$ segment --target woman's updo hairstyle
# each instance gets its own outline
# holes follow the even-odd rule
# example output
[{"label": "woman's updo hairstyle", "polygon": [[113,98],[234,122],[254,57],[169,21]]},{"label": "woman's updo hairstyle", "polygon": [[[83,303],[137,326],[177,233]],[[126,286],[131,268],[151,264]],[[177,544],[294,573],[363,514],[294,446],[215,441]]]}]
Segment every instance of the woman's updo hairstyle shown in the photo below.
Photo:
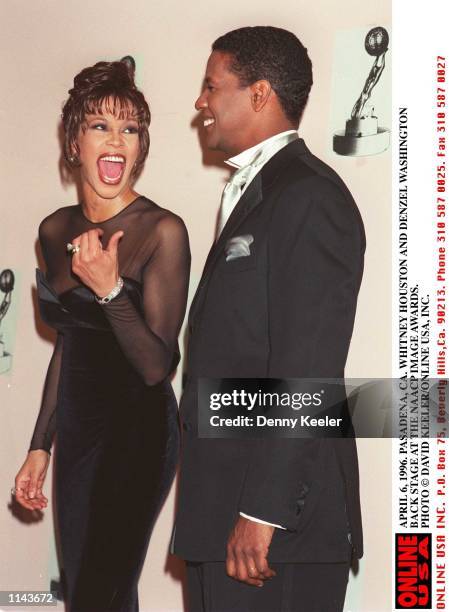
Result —
[{"label": "woman's updo hairstyle", "polygon": [[148,130],[151,119],[150,109],[142,93],[137,88],[134,81],[135,63],[131,56],[126,56],[122,60],[113,62],[98,62],[94,66],[85,68],[75,76],[73,88],[69,90],[69,97],[64,104],[62,112],[62,119],[65,136],[64,143],[64,157],[68,165],[73,168],[79,165],[79,151],[77,140],[80,129],[85,129],[85,117],[89,114],[102,114],[102,108],[120,119],[129,117],[137,121],[140,150],[132,173],[133,177],[138,175],[143,166],[149,150],[149,134]]}]

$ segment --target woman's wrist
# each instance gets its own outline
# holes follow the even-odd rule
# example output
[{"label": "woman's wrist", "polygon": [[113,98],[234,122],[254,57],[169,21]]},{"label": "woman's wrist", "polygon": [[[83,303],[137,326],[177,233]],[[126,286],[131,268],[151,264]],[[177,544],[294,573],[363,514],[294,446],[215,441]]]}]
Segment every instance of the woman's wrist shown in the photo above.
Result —
[{"label": "woman's wrist", "polygon": [[97,297],[101,298],[107,295],[114,289],[117,284],[119,277],[118,271],[113,274],[106,277],[102,277],[98,282],[93,282],[93,281],[85,283]]},{"label": "woman's wrist", "polygon": [[117,281],[115,285],[107,294],[99,295],[98,294],[94,297],[99,304],[103,305],[107,304],[116,297],[117,297],[122,290],[124,284],[123,280],[121,276],[119,276]]},{"label": "woman's wrist", "polygon": [[44,449],[31,449],[27,452],[29,456],[32,452],[36,457],[36,454],[39,454],[44,453],[47,457],[51,456],[51,452]]}]

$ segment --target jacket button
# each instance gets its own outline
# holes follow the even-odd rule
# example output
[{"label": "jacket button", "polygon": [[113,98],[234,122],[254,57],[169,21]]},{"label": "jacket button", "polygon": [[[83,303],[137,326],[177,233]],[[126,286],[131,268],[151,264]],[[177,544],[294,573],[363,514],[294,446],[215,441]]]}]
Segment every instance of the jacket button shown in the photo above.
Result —
[{"label": "jacket button", "polygon": [[190,431],[191,427],[189,423],[185,422],[183,422],[182,425],[183,430],[186,431]]},{"label": "jacket button", "polygon": [[305,504],[305,498],[306,498],[309,491],[309,488],[307,484],[301,482],[300,484],[300,488],[296,502],[296,515],[299,516],[303,509]]}]

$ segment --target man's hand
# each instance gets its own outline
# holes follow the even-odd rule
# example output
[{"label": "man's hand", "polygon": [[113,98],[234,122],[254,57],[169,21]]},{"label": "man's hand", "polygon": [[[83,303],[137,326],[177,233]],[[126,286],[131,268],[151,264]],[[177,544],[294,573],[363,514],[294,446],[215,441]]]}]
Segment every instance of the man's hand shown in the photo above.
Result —
[{"label": "man's hand", "polygon": [[263,586],[263,581],[276,575],[275,571],[268,566],[267,557],[273,533],[275,528],[269,525],[262,524],[245,518],[240,516],[236,523],[228,541],[227,550],[226,569],[229,576],[246,583],[255,586]]}]

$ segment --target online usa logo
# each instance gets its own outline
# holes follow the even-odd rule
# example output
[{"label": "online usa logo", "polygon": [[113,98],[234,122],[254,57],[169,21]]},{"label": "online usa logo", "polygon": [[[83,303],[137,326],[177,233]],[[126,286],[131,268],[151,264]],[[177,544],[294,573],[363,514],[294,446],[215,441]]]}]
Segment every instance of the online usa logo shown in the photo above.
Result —
[{"label": "online usa logo", "polygon": [[432,589],[431,582],[431,533],[406,533],[400,534],[396,533],[395,538],[395,609],[431,609]]}]

